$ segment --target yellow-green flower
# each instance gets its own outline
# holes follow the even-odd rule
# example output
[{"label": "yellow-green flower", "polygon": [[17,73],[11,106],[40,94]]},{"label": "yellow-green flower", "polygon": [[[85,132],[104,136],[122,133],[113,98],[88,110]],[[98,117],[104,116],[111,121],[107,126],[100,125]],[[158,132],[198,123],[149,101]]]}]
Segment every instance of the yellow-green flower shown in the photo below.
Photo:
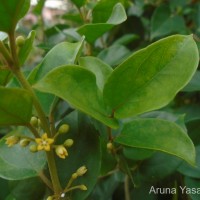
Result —
[{"label": "yellow-green flower", "polygon": [[35,138],[35,142],[37,143],[37,150],[39,151],[41,150],[50,151],[50,146],[53,142],[54,144],[54,139],[50,138],[48,138],[47,133],[44,133],[41,138]]},{"label": "yellow-green flower", "polygon": [[14,136],[12,136],[5,138],[6,142],[6,143],[8,146],[9,147],[10,147],[18,143],[20,139],[18,136],[12,135]]},{"label": "yellow-green flower", "polygon": [[58,156],[63,159],[65,159],[68,155],[68,153],[66,149],[63,145],[58,145],[60,146],[57,146],[55,151]]}]

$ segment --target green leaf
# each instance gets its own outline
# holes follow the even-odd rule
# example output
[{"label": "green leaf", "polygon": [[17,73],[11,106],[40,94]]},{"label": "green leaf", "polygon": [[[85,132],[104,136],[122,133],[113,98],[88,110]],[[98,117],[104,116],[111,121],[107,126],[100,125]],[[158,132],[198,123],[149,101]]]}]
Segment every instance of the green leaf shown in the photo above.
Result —
[{"label": "green leaf", "polygon": [[0,188],[1,186],[0,195],[0,199],[6,199],[6,196],[9,195],[10,191],[9,188],[9,184],[7,180],[0,178]]},{"label": "green leaf", "polygon": [[94,43],[97,38],[98,38],[106,32],[108,31],[116,25],[117,25],[125,21],[127,18],[125,10],[122,4],[121,3],[117,3],[113,8],[112,12],[107,22],[101,23],[86,24],[78,28],[77,32],[80,34],[85,36],[87,41],[91,43]]},{"label": "green leaf", "polygon": [[99,59],[94,57],[83,57],[79,59],[79,64],[89,70],[95,74],[96,78],[96,83],[98,87],[102,92],[103,90],[103,88],[106,81],[109,75],[112,73],[113,69],[108,65],[103,62]]},{"label": "green leaf", "polygon": [[33,71],[28,78],[29,81],[33,84],[35,83],[42,78],[49,72],[53,69],[59,66],[68,64],[72,64],[76,63],[80,54],[82,49],[83,43],[84,38],[80,41],[75,43],[63,42],[57,45],[49,51],[42,61]]},{"label": "green leaf", "polygon": [[[196,119],[191,120],[187,122],[186,121],[186,125],[188,132],[188,134],[192,140],[195,145],[196,147],[196,145],[200,145],[200,137],[199,133],[200,127],[200,119],[198,118]],[[199,111],[198,109],[197,111]]]},{"label": "green leaf", "polygon": [[145,149],[142,149],[130,147],[124,147],[123,150],[123,154],[124,154],[126,158],[134,160],[142,160],[146,159],[150,157],[154,154],[154,151]]},{"label": "green leaf", "polygon": [[[38,174],[43,168],[46,162],[45,156],[44,152],[32,153],[29,150],[29,148],[23,148],[19,145],[15,145],[11,147],[9,147],[4,143],[6,142],[5,138],[4,138],[0,140],[0,152],[1,150],[0,159],[0,177],[10,180],[19,180],[28,178],[38,176]],[[20,134],[21,136],[21,130],[14,130],[10,135],[16,134]]]},{"label": "green leaf", "polygon": [[[82,40],[76,43],[74,43],[64,42],[57,45],[51,50],[50,50],[44,58],[42,62],[36,67],[28,77],[28,81],[32,84],[36,83],[38,81],[42,78],[49,72],[55,68],[62,65],[71,64],[76,63],[81,52],[83,44],[83,38]],[[46,115],[48,115],[55,96],[53,95],[41,93],[42,92],[37,92],[37,95],[45,111]]]},{"label": "green leaf", "polygon": [[0,31],[10,33],[14,31],[17,23],[20,19],[21,18],[25,15],[29,8],[30,4],[30,0],[0,0]]},{"label": "green leaf", "polygon": [[[186,177],[184,178],[184,182],[185,184],[187,189],[187,193],[191,200],[199,200],[199,193],[200,183],[199,179],[189,178],[191,177]],[[186,189],[184,191],[186,194]]]},{"label": "green leaf", "polygon": [[113,8],[112,12],[109,18],[106,23],[110,24],[117,25],[122,23],[127,19],[126,12],[122,4],[121,3],[117,3]]},{"label": "green leaf", "polygon": [[73,3],[79,8],[86,4],[87,1],[85,0],[71,0],[72,2]]},{"label": "green leaf", "polygon": [[0,88],[0,92],[1,96],[0,101],[0,125],[24,125],[28,123],[31,117],[32,113],[32,99],[29,93],[26,91],[22,89]]},{"label": "green leaf", "polygon": [[196,163],[195,167],[189,165],[188,163],[184,162],[179,166],[178,171],[184,175],[187,176],[194,178],[200,178],[200,146],[197,146],[196,149]]},{"label": "green leaf", "polygon": [[152,39],[170,34],[174,33],[178,33],[183,34],[187,33],[185,24],[184,20],[181,16],[177,15],[172,15],[172,14],[169,7],[165,5],[161,5],[163,6],[158,7],[153,14],[152,18],[151,19],[151,39]]},{"label": "green leaf", "polygon": [[92,22],[95,23],[106,23],[109,18],[111,13],[112,13],[113,8],[118,1],[114,0],[108,0],[110,1],[104,0],[100,0],[102,1],[99,1],[93,9],[92,12]]},{"label": "green leaf", "polygon": [[23,200],[21,199],[34,200],[42,200],[45,194],[45,189],[46,189],[44,184],[40,178],[39,177],[35,177],[33,178],[29,178],[24,180],[14,181],[10,181],[9,185],[10,189],[10,193],[12,194],[14,198]]},{"label": "green leaf", "polygon": [[101,36],[106,32],[110,30],[110,29],[114,27],[114,25],[110,24],[102,23],[98,23],[96,24],[87,24],[83,25],[79,28],[78,28],[77,32],[81,35],[84,35],[86,39],[89,43],[94,43],[96,40],[97,39]]},{"label": "green leaf", "polygon": [[156,42],[144,49],[137,52],[132,55],[115,69],[106,83],[103,92],[105,103],[109,105],[111,109],[115,114],[115,118],[124,118],[161,108],[169,103],[177,93],[180,90],[187,84],[192,77],[198,65],[199,56],[197,47],[191,35],[190,36],[174,35],[176,36],[171,36]]},{"label": "green leaf", "polygon": [[163,120],[157,119],[137,119],[124,125],[120,135],[116,137],[115,142],[119,143],[126,146],[145,149],[160,151],[179,157],[186,161],[191,165],[195,165],[195,149],[193,144],[191,140],[188,136],[183,130],[183,129],[176,125],[175,123]]},{"label": "green leaf", "polygon": [[0,68],[0,84],[1,86],[5,86],[8,82],[12,76],[10,71],[8,70],[1,70]]},{"label": "green leaf", "polygon": [[35,31],[31,31],[27,38],[26,37],[25,42],[23,46],[21,47],[20,48],[18,54],[20,65],[21,66],[23,65],[27,58],[29,54],[33,47],[33,43],[35,38]]},{"label": "green leaf", "polygon": [[98,133],[93,126],[91,126],[90,120],[84,115],[79,114],[75,111],[70,114],[63,122],[70,125],[70,130],[67,135],[63,135],[58,138],[58,143],[62,142],[66,139],[71,138],[74,140],[74,144],[68,150],[69,156],[64,160],[57,157],[56,161],[57,165],[59,178],[63,187],[65,187],[67,182],[70,178],[72,174],[76,172],[76,170],[82,166],[86,166],[87,170],[86,174],[81,177],[79,177],[74,181],[72,186],[83,184],[89,189],[86,191],[75,190],[71,193],[65,194],[70,196],[72,200],[85,200],[88,195],[92,190],[97,181],[100,172],[101,162],[101,154],[100,143]]},{"label": "green leaf", "polygon": [[172,174],[175,173],[180,164],[181,164],[182,160],[176,157],[160,152],[155,152],[155,153],[152,157],[148,159],[143,161],[140,165],[138,170],[135,175],[140,183],[141,181],[142,183],[142,187],[145,182],[158,182],[158,181],[168,177]]},{"label": "green leaf", "polygon": [[88,70],[82,67],[73,65],[69,65],[67,66],[62,66],[57,68],[53,70],[49,73],[40,81],[33,87],[41,91],[51,93],[65,100],[70,104],[81,111],[99,120],[103,123],[114,128],[117,128],[118,124],[115,120],[110,118],[108,113],[106,111],[102,97],[102,96],[96,84],[96,79],[94,74]]},{"label": "green leaf", "polygon": [[196,72],[191,80],[182,90],[183,91],[187,92],[200,91],[200,71],[196,71]]},{"label": "green leaf", "polygon": [[99,58],[108,64],[112,66],[115,66],[119,64],[127,58],[130,54],[131,53],[129,49],[126,47],[122,45],[118,44],[115,44],[107,48],[102,50],[98,55],[98,59]]}]

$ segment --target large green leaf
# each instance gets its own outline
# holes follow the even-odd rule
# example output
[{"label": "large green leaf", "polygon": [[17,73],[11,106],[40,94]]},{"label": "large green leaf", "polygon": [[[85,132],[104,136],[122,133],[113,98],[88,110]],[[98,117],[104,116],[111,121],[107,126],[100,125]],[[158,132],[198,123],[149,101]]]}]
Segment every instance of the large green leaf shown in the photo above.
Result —
[{"label": "large green leaf", "polygon": [[177,93],[180,90],[187,84],[192,77],[198,65],[199,57],[197,46],[193,39],[192,35],[188,36],[176,35],[175,36],[171,36],[154,43],[146,48],[135,53],[116,68],[108,79],[107,83],[105,85],[103,94],[105,101],[111,108],[112,112],[114,112],[116,118],[124,118],[142,113],[163,107],[171,101]]},{"label": "large green leaf", "polygon": [[53,70],[49,73],[40,81],[33,87],[41,91],[51,93],[65,100],[69,103],[76,108],[97,119],[109,126],[117,128],[117,124],[116,120],[110,118],[108,113],[106,111],[103,101],[102,96],[96,84],[96,79],[94,74],[88,70],[82,67],[73,65],[69,65],[67,66],[62,66],[57,68]]},{"label": "large green leaf", "polygon": [[26,91],[22,89],[0,88],[0,96],[1,94],[0,103],[0,125],[23,125],[28,123],[31,117],[32,113],[32,99],[29,93]]},{"label": "large green leaf", "polygon": [[121,3],[117,3],[113,8],[112,12],[109,18],[106,22],[102,23],[85,24],[79,28],[78,28],[77,32],[80,34],[85,36],[87,41],[91,43],[95,42],[95,40],[108,31],[116,25],[121,23],[125,21],[127,18],[125,10],[122,4]]},{"label": "large green leaf", "polygon": [[175,124],[175,123],[159,119],[137,119],[124,125],[120,135],[116,137],[115,142],[119,143],[123,145],[131,147],[147,149],[161,151],[181,158],[186,161],[191,165],[195,165],[195,149],[193,144],[191,140],[187,134],[183,131],[184,130]]},{"label": "large green leaf", "polygon": [[30,0],[0,0],[0,31],[6,32],[9,33],[15,30],[15,27],[19,19],[23,17],[25,15],[29,8],[30,4]]},{"label": "large green leaf", "polygon": [[113,69],[108,65],[103,62],[99,59],[94,57],[81,57],[79,60],[79,64],[89,70],[95,74],[96,78],[96,83],[100,90],[102,91],[105,83],[109,75],[112,73]]},{"label": "large green leaf", "polygon": [[[0,158],[0,177],[10,180],[19,180],[27,178],[32,177],[38,176],[38,174],[43,168],[46,162],[45,156],[44,152],[32,153],[30,152],[29,148],[23,148],[19,145],[16,145],[12,147],[8,147],[5,143],[6,142],[5,138],[4,138],[0,140],[0,152],[1,150]],[[20,134],[21,136],[21,130],[15,130],[9,135],[16,134]]]},{"label": "large green leaf", "polygon": [[74,182],[72,186],[83,184],[89,189],[86,191],[75,190],[71,193],[67,193],[66,196],[70,196],[74,200],[84,200],[92,190],[97,181],[100,172],[101,162],[101,150],[99,138],[98,133],[93,126],[92,126],[88,117],[75,111],[74,110],[63,122],[70,124],[70,130],[67,135],[63,135],[58,138],[58,143],[62,143],[65,139],[72,138],[74,141],[74,145],[68,149],[69,156],[64,160],[57,157],[56,161],[57,165],[59,178],[63,187],[65,187],[71,176],[78,168],[84,165],[88,169],[86,174],[81,177],[78,177]]},{"label": "large green leaf", "polygon": [[38,81],[39,80],[50,71],[55,68],[59,66],[69,64],[73,64],[77,62],[78,57],[80,54],[82,49],[83,43],[84,38],[80,41],[75,43],[63,42],[57,45],[50,50],[44,58],[42,62],[35,68],[28,78],[30,83],[32,84]]}]

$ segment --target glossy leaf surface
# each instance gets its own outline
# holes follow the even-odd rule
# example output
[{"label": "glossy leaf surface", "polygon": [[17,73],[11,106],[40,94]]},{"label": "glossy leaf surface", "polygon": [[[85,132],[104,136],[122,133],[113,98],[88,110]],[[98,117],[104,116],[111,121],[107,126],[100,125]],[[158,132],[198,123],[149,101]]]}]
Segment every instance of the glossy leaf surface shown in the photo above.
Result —
[{"label": "glossy leaf surface", "polygon": [[0,103],[0,125],[23,125],[28,123],[31,117],[32,113],[32,99],[28,92],[22,89],[1,88],[0,88],[0,96],[1,94]]},{"label": "glossy leaf surface", "polygon": [[160,108],[169,103],[177,93],[180,90],[187,84],[194,74],[197,67],[199,58],[197,46],[192,37],[192,35],[188,36],[174,35],[156,42],[146,48],[135,53],[126,60],[115,69],[105,85],[104,90],[104,97],[105,101],[112,109],[115,113],[115,118],[124,118]]},{"label": "glossy leaf surface", "polygon": [[82,48],[83,43],[83,39],[79,42],[75,43],[63,42],[57,45],[49,51],[42,61],[33,71],[30,75],[29,78],[29,80],[32,84],[36,82],[53,69],[59,66],[68,64],[72,64],[76,63],[79,55],[80,55]]},{"label": "glossy leaf surface", "polygon": [[195,165],[195,149],[193,144],[191,140],[183,130],[183,129],[176,125],[175,123],[163,120],[157,119],[137,119],[124,125],[120,135],[116,137],[115,142],[131,147],[146,149],[161,151],[181,158],[186,161],[192,165]]},{"label": "glossy leaf surface", "polygon": [[89,70],[95,74],[96,78],[96,83],[99,89],[102,91],[105,83],[109,75],[112,73],[113,69],[108,65],[103,62],[99,59],[94,57],[83,57],[79,59],[79,64]]},{"label": "glossy leaf surface", "polygon": [[63,66],[57,68],[46,75],[42,80],[37,83],[34,87],[35,88],[41,91],[51,93],[65,100],[73,106],[83,112],[99,120],[105,124],[112,127],[116,128],[118,126],[116,120],[110,118],[105,108],[101,93],[96,84],[96,79],[94,74],[86,69],[85,68],[73,65]]}]

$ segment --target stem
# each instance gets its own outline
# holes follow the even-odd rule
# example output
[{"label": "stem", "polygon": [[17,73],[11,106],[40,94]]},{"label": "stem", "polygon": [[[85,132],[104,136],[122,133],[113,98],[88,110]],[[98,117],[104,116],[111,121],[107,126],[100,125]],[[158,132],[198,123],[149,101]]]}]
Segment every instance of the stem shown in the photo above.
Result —
[{"label": "stem", "polygon": [[128,175],[126,175],[125,180],[124,186],[125,194],[125,200],[131,200],[130,196],[129,187],[129,179]]},{"label": "stem", "polygon": [[36,110],[41,121],[41,123],[43,127],[42,127],[49,137],[50,137],[50,131],[48,121],[42,108],[39,101],[38,101],[37,97],[34,92],[31,86],[25,78],[22,72],[20,71],[22,70],[16,69],[18,70],[13,70],[13,72],[21,84],[23,88],[29,91],[32,96],[33,100],[33,103]]},{"label": "stem", "polygon": [[49,169],[49,170],[51,178],[54,191],[55,194],[58,195],[60,194],[62,190],[59,179],[57,173],[55,160],[54,155],[52,150],[48,152],[46,152],[46,153]]},{"label": "stem", "polygon": [[78,186],[74,186],[68,189],[64,190],[64,193],[66,193],[73,190],[77,189],[81,189],[82,185],[76,185]]},{"label": "stem", "polygon": [[0,43],[0,51],[3,56],[8,63],[12,66],[12,62],[13,64],[12,58],[9,52],[1,40]]},{"label": "stem", "polygon": [[19,69],[20,65],[19,67],[19,60],[17,54],[16,46],[15,41],[15,34],[12,32],[8,34],[10,43],[10,48],[13,61],[15,66],[13,66],[13,68],[18,69]]},{"label": "stem", "polygon": [[39,174],[38,174],[42,181],[52,190],[53,190],[53,188],[52,184],[48,178],[47,178],[43,172],[42,170]]},{"label": "stem", "polygon": [[[14,64],[13,66],[10,66],[10,68],[15,76],[16,76],[18,80],[21,84],[23,88],[30,92],[31,96],[32,94],[33,102],[34,106],[41,121],[42,125],[42,127],[49,137],[51,136],[51,134],[48,121],[44,112],[36,95],[33,90],[31,86],[24,76],[25,75],[21,72],[18,58],[16,48],[15,41],[15,37],[14,32],[10,32],[12,33],[9,33],[10,45],[12,57]],[[54,155],[52,149],[50,152],[46,152],[47,159],[50,173],[53,186],[54,193],[57,195],[60,194],[61,190],[62,190],[58,176],[57,171]]]},{"label": "stem", "polygon": [[29,123],[28,125],[27,123],[27,128],[29,128],[29,129],[33,134],[36,138],[40,138],[40,136],[36,129]]},{"label": "stem", "polygon": [[113,142],[112,129],[111,128],[107,126],[108,140],[111,142]]}]

